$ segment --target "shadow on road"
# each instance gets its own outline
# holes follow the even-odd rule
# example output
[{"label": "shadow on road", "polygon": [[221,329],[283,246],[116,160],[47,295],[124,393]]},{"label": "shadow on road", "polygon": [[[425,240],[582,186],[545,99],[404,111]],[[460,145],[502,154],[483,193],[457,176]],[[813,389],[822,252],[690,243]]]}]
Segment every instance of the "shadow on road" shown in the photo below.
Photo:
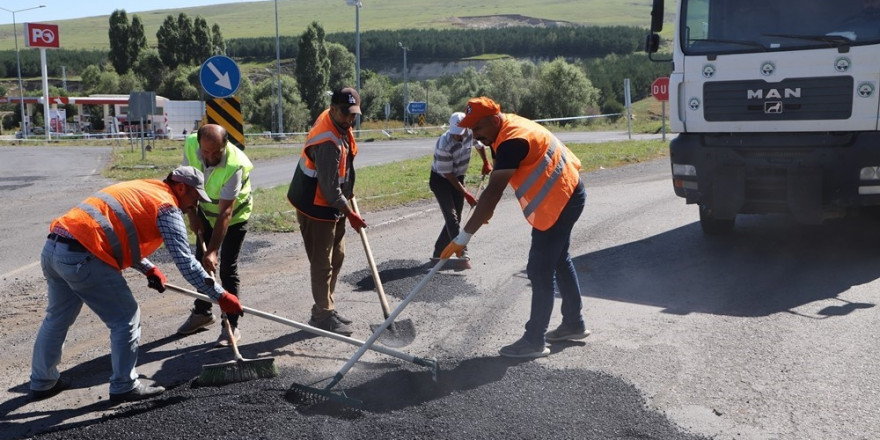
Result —
[{"label": "shadow on road", "polygon": [[[677,314],[702,313],[749,317],[765,316],[780,312],[796,313],[795,308],[816,301],[835,298],[853,286],[869,283],[880,277],[880,230],[876,220],[867,217],[834,221],[818,226],[796,224],[781,216],[746,216],[738,220],[735,232],[727,237],[704,236],[697,222],[641,240],[579,256],[574,259],[585,296],[661,307],[665,313]],[[841,304],[827,307],[810,318],[824,318],[844,315],[857,309],[874,307],[875,304],[853,303],[840,299]]]}]

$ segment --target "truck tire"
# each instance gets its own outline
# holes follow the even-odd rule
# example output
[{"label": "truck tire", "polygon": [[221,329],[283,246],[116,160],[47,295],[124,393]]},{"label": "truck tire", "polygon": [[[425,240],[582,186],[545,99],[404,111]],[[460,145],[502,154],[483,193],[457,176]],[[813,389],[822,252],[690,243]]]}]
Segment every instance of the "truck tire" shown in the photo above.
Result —
[{"label": "truck tire", "polygon": [[725,235],[730,233],[733,231],[735,223],[735,218],[731,219],[719,219],[714,217],[711,212],[711,209],[704,205],[699,205],[700,222],[703,233],[707,235]]}]

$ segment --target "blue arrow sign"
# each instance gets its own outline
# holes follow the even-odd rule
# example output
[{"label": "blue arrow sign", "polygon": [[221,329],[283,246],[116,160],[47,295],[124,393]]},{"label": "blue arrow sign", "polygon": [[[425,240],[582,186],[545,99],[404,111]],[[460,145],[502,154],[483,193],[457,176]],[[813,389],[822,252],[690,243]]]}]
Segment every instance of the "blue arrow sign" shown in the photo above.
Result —
[{"label": "blue arrow sign", "polygon": [[408,104],[407,111],[411,114],[425,114],[427,107],[427,102],[411,102]]},{"label": "blue arrow sign", "polygon": [[237,90],[240,84],[241,78],[241,74],[238,66],[231,58],[221,55],[209,57],[202,65],[199,76],[201,85],[208,94],[217,98],[225,98],[233,95]]}]

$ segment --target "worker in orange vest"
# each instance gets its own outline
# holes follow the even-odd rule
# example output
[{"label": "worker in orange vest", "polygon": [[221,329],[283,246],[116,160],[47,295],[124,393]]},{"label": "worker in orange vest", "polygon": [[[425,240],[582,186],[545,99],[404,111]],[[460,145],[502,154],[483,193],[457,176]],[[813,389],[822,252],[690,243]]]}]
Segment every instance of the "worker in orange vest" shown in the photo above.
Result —
[{"label": "worker in orange vest", "polygon": [[190,166],[182,166],[173,170],[164,180],[142,179],[118,183],[104,188],[52,222],[50,232],[41,254],[42,269],[48,285],[48,307],[34,345],[30,386],[30,399],[37,400],[52,397],[70,386],[70,379],[60,374],[58,369],[67,332],[77,317],[84,303],[110,328],[112,375],[110,381],[110,401],[117,402],[140,400],[161,394],[164,387],[146,385],[141,382],[135,369],[140,333],[140,309],[121,271],[131,267],[146,275],[149,287],[164,292],[166,276],[146,258],[164,244],[184,278],[200,292],[213,298],[225,313],[241,313],[243,309],[237,298],[216,284],[191,253],[183,211],[193,209],[202,201],[210,201],[204,187],[204,177],[200,171]]},{"label": "worker in orange vest", "polygon": [[[458,236],[444,249],[440,258],[449,258],[454,254],[460,256],[473,234],[492,217],[494,210],[508,183],[513,189],[526,219],[532,226],[532,239],[526,273],[532,285],[531,313],[523,337],[499,350],[502,356],[517,358],[533,358],[546,356],[550,353],[545,341],[555,342],[582,339],[589,335],[582,313],[582,301],[578,278],[569,251],[572,228],[585,208],[586,192],[580,178],[580,161],[564,144],[543,126],[514,114],[502,113],[499,105],[488,97],[469,99],[464,116],[458,125],[472,130],[476,139],[491,148],[495,163],[486,188],[475,206],[473,214]],[[554,302],[554,282],[558,286],[562,300],[561,306],[562,323],[555,329],[547,333]]]}]

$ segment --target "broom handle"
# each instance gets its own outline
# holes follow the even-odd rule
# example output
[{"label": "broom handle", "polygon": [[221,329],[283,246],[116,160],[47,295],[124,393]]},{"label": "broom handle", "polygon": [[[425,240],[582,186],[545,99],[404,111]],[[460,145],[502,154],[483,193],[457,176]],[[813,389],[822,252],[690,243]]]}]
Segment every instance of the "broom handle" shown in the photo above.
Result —
[{"label": "broom handle", "polygon": [[[365,228],[360,228],[358,232],[359,232],[362,242],[369,264],[373,279],[374,279],[384,316],[387,319],[390,313],[390,309],[372,252],[366,233]],[[356,198],[352,197],[350,200],[354,212],[360,215],[359,209],[357,203]]]},{"label": "broom handle", "polygon": [[[237,361],[244,361],[244,359],[240,353],[230,324],[225,311],[222,315],[222,320],[229,339],[230,345]],[[197,237],[197,241],[204,258],[206,252],[206,246],[200,232]],[[219,283],[215,276],[215,273],[212,271],[207,273],[215,283]]]},{"label": "broom handle", "polygon": [[[364,345],[365,341],[360,340],[330,332],[259,310],[244,306],[242,306],[243,311],[249,314],[292,327],[314,334],[358,346]],[[427,360],[404,353],[387,347],[382,345],[374,345],[369,349],[397,358],[420,365],[426,365]],[[168,283],[164,287],[188,296],[217,304],[217,301],[206,295]]]}]

